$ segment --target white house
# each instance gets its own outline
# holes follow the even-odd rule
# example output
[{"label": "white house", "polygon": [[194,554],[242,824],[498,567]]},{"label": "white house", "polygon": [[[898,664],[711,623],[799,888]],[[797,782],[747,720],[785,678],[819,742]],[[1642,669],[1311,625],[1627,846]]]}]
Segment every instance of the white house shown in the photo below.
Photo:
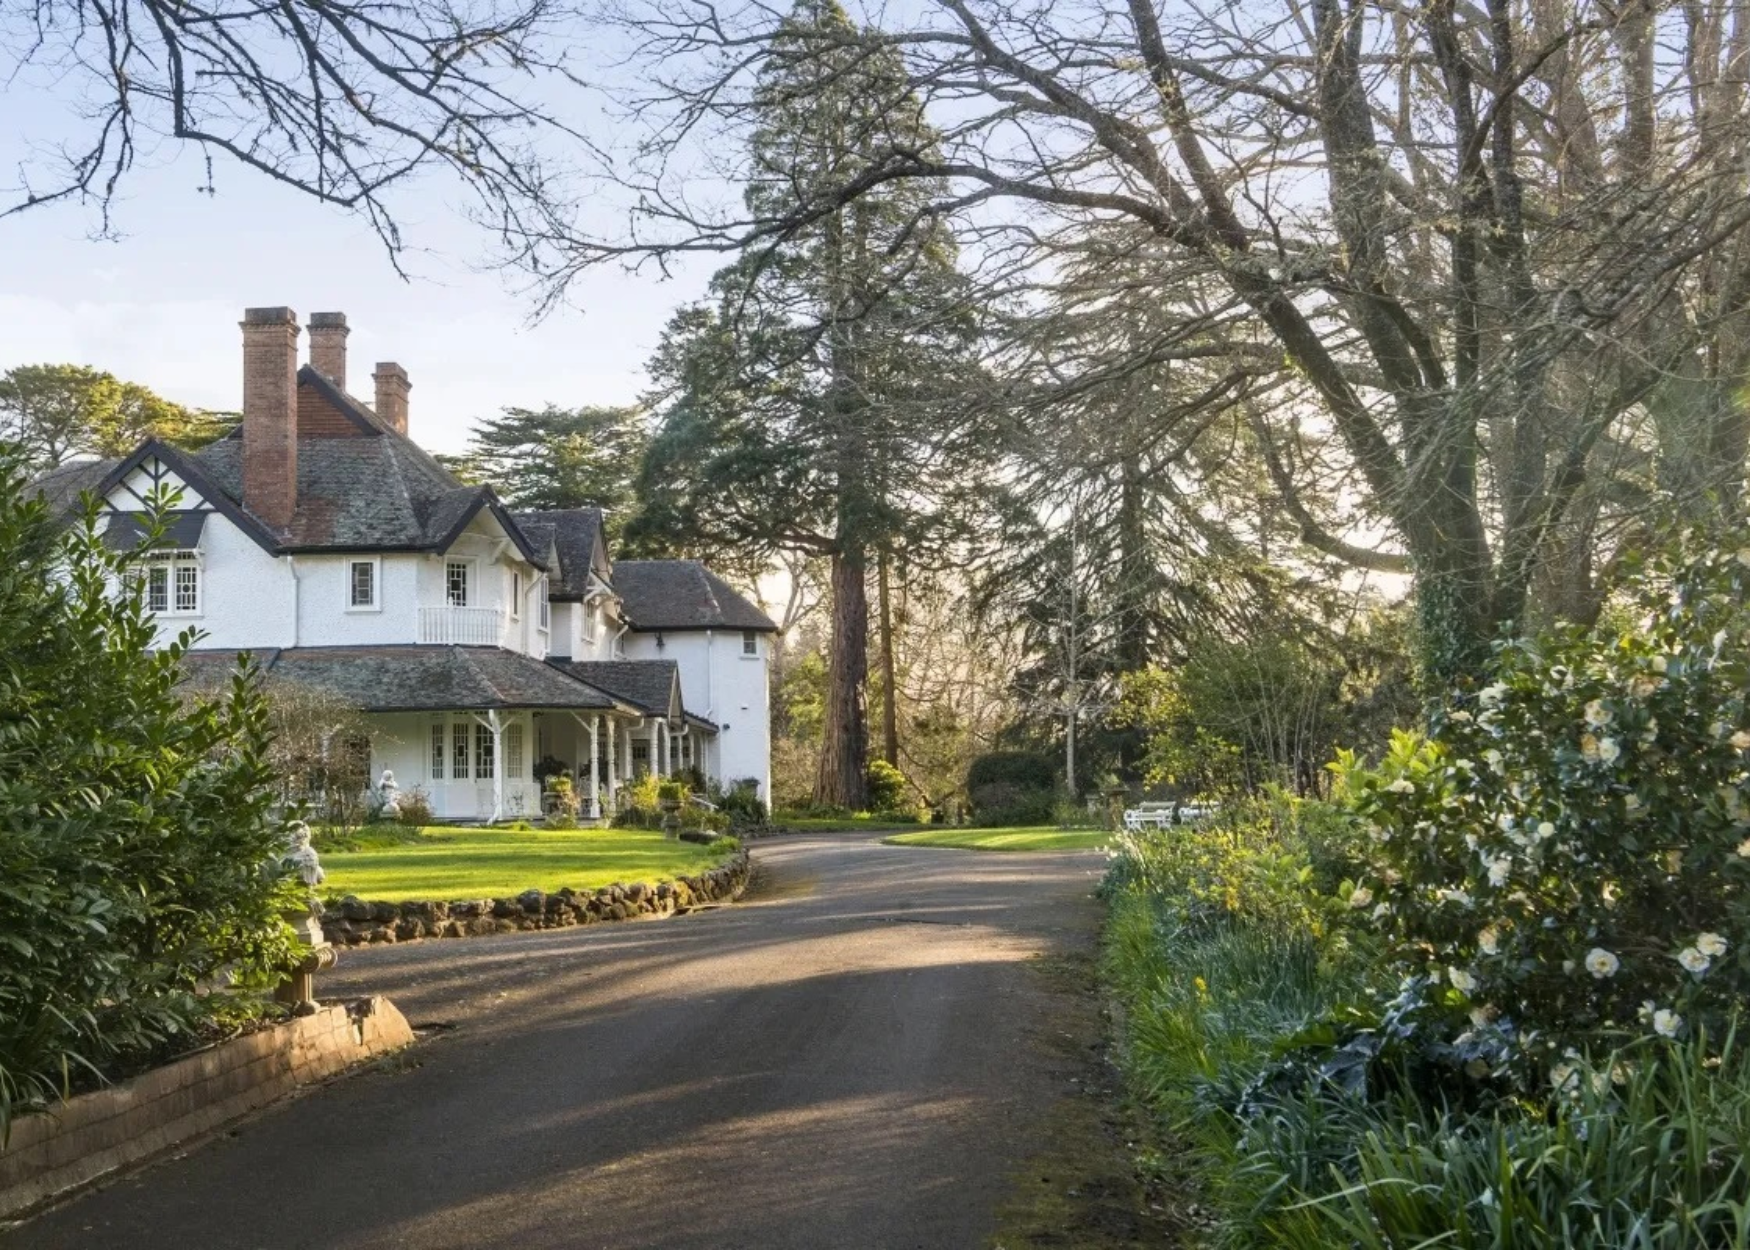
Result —
[{"label": "white house", "polygon": [[439,819],[476,820],[539,814],[536,763],[550,756],[574,770],[589,818],[611,813],[621,783],[643,771],[667,775],[695,765],[709,778],[769,787],[768,643],[776,627],[762,611],[696,561],[612,561],[597,509],[511,513],[488,488],[465,485],[408,438],[408,374],[393,362],[376,365],[372,406],[347,392],[346,321],[338,312],[311,316],[309,363],[298,365],[299,324],[290,308],[249,308],[243,317],[243,421],[235,434],[190,454],[151,440],[123,459],[74,462],[37,483],[49,500],[71,509],[86,490],[102,499],[111,543],[136,547],[152,500],[175,499],[143,576],[164,640],[193,625],[203,634],[186,661],[193,680],[213,680],[247,649],[272,677],[327,690],[367,713],[372,776],[391,768],[401,789],[423,788]]}]

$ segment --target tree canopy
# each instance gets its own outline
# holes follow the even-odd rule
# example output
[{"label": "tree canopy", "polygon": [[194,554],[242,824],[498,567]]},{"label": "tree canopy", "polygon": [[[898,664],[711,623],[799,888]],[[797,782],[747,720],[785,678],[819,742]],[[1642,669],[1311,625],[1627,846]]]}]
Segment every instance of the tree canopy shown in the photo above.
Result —
[{"label": "tree canopy", "polygon": [[0,437],[13,442],[36,469],[51,468],[75,456],[117,457],[126,454],[149,436],[190,448],[200,447],[227,432],[237,419],[231,415],[191,409],[158,396],[148,388],[91,367],[63,364],[18,365],[0,376]]}]

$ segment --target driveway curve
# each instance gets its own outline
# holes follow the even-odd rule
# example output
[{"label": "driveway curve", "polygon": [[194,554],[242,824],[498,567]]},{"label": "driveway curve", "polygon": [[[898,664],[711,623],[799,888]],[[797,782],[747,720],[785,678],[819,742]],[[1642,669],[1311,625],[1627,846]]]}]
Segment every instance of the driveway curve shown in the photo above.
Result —
[{"label": "driveway curve", "polygon": [[319,988],[329,997],[387,993],[426,1038],[407,1058],[310,1092],[198,1147],[0,1234],[3,1250],[128,1246],[136,1250],[327,1250],[331,1247],[658,1247],[681,1250],[961,1249],[985,1245],[1020,1165],[1039,1148],[1076,1064],[1048,1045],[1064,991],[1028,965],[1035,956],[1086,950],[1098,921],[1092,892],[1103,864],[1096,854],[1004,855],[887,846],[861,834],[786,838],[757,844],[755,886],[742,904],[670,920],[348,951]]}]

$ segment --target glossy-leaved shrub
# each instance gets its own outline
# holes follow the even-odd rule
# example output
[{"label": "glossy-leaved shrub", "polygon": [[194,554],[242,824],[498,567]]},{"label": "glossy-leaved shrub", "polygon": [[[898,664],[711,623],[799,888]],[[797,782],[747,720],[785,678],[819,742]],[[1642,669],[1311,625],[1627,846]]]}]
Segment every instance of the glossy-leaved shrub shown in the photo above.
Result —
[{"label": "glossy-leaved shrub", "polygon": [[0,683],[0,1129],[17,1107],[54,1098],[80,1074],[101,1075],[118,1055],[157,1051],[202,1020],[205,990],[224,981],[267,984],[290,962],[291,932],[280,916],[297,894],[281,863],[287,836],[269,756],[268,712],[255,671],[241,667],[221,698],[198,697],[182,691],[179,658],[194,634],[154,651],[154,627],[133,569],[143,553],[114,554],[103,544],[94,513],[67,527],[28,485],[17,453],[0,443]]},{"label": "glossy-leaved shrub", "polygon": [[1500,647],[1485,687],[1448,705],[1427,737],[1400,733],[1377,769],[1345,762],[1347,790],[1372,839],[1377,870],[1354,888],[1349,902],[1390,934],[1404,969],[1423,979],[1447,1009],[1467,1015],[1473,1032],[1499,1035],[1505,1054],[1530,1057],[1539,1071],[1558,1062],[1568,1050],[1645,1034],[1680,1037],[1705,1024],[1719,1035],[1732,1008],[1750,995],[1750,703],[1750,544],[1740,547],[1691,542],[1647,563],[1631,588],[1637,618],[1631,627],[1562,630]]}]

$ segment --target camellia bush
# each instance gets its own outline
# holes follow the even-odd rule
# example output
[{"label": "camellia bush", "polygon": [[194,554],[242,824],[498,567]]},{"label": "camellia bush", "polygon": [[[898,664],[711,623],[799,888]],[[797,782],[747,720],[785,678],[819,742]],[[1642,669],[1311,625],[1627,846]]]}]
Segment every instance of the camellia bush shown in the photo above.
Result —
[{"label": "camellia bush", "polygon": [[1618,1045],[1639,1034],[1681,1039],[1700,1030],[1722,1037],[1729,1016],[1750,994],[1750,642],[1750,547],[1722,549],[1691,542],[1641,568],[1630,591],[1641,618],[1630,628],[1562,631],[1500,647],[1488,685],[1447,707],[1428,736],[1399,734],[1379,767],[1364,770],[1349,756],[1340,765],[1349,794],[1374,843],[1375,872],[1351,888],[1349,904],[1387,932],[1414,988],[1432,1008],[1469,1016],[1465,1039],[1504,1065],[1526,1064],[1559,1086],[1572,1078],[1571,1050]]},{"label": "camellia bush", "polygon": [[287,834],[271,766],[268,710],[254,673],[240,670],[219,699],[183,698],[178,660],[193,635],[155,652],[153,623],[126,557],[107,550],[90,515],[68,529],[27,486],[17,452],[0,444],[0,712],[0,1137],[14,1109],[63,1094],[78,1077],[102,1078],[114,1062],[148,1057],[198,1027],[212,1009],[214,984],[269,985],[291,961],[292,932],[280,916],[297,895],[282,863]]}]

